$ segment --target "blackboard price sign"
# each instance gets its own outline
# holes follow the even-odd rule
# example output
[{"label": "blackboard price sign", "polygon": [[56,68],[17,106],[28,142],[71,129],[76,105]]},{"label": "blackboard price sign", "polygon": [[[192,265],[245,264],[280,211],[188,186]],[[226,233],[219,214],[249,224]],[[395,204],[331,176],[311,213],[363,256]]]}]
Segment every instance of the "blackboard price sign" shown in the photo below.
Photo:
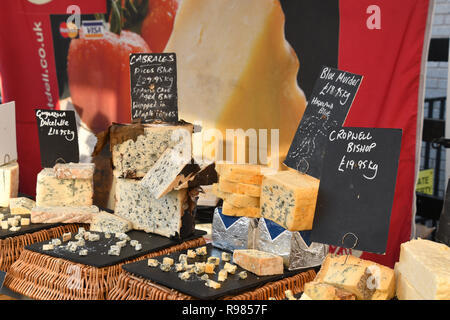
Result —
[{"label": "blackboard price sign", "polygon": [[284,163],[289,167],[312,176],[316,178],[320,179],[323,160],[327,143],[327,138],[330,131],[334,129],[339,128],[343,125],[355,96],[362,80],[362,76],[333,68],[324,66],[316,82],[310,99],[295,135]]},{"label": "blackboard price sign", "polygon": [[40,146],[41,164],[44,168],[52,167],[58,162],[79,162],[79,150],[77,128],[74,111],[64,110],[58,110],[36,109],[35,112],[38,128],[38,133]]},{"label": "blackboard price sign", "polygon": [[140,53],[130,55],[131,102],[132,120],[136,120],[140,119],[142,123],[146,123],[156,120],[161,120],[167,122],[178,122],[177,76],[176,61],[176,53]]},{"label": "blackboard price sign", "polygon": [[320,185],[311,237],[312,241],[380,254],[385,253],[395,189],[402,134],[402,129],[361,128],[348,127],[332,130],[328,136],[328,142]]}]

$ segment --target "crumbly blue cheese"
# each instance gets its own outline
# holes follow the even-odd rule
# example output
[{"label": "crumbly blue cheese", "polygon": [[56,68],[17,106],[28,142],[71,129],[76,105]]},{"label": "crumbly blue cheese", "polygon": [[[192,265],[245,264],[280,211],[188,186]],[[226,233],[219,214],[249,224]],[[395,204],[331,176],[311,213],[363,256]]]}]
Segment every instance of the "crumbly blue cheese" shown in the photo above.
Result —
[{"label": "crumbly blue cheese", "polygon": [[187,209],[186,203],[187,199],[187,190],[172,191],[158,200],[152,196],[140,185],[139,181],[128,179],[117,179],[116,190],[116,199],[115,214],[129,221],[133,224],[133,229],[146,231],[168,237],[174,236],[180,233],[181,225],[181,220],[184,210]]},{"label": "crumbly blue cheese", "polygon": [[57,179],[54,170],[51,168],[45,168],[37,175],[36,200],[36,206],[45,207],[68,206],[91,206],[93,202],[93,179]]},{"label": "crumbly blue cheese", "polygon": [[20,197],[16,198],[11,198],[10,201],[9,205],[11,214],[30,214],[32,209],[36,204],[34,200],[24,197]]},{"label": "crumbly blue cheese", "polygon": [[107,212],[101,211],[101,212],[93,216],[90,228],[91,231],[103,232],[114,233],[124,233],[130,231],[132,228],[132,223],[124,218],[118,216]]},{"label": "crumbly blue cheese", "polygon": [[[122,178],[142,178],[156,162],[167,148],[172,148],[180,143],[192,145],[192,138],[193,126],[189,124],[178,126],[159,124],[146,124],[144,130],[144,134],[137,137],[136,141],[130,139],[120,144],[114,145],[112,149],[112,160],[114,168],[114,176]],[[176,130],[182,130],[177,132]]]}]

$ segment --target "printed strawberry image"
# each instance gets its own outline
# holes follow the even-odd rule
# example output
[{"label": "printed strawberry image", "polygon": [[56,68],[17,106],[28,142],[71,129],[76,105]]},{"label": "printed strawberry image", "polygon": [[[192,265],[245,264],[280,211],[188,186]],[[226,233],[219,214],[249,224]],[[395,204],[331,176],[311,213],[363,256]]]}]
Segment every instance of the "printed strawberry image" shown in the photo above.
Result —
[{"label": "printed strawberry image", "polygon": [[72,101],[83,122],[95,133],[105,130],[113,122],[130,122],[131,116],[130,82],[129,67],[129,53],[151,52],[146,42],[141,36],[134,32],[121,29],[124,23],[123,10],[119,3],[114,1],[112,6],[110,22],[110,31],[105,31],[103,38],[99,39],[88,39],[81,37],[71,41],[68,56],[68,71],[69,85]]}]

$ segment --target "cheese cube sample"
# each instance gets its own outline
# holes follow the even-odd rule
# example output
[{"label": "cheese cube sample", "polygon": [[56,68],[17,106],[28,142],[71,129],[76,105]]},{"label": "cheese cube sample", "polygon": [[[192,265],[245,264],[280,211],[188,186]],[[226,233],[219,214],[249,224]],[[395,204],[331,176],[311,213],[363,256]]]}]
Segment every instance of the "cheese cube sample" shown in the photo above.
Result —
[{"label": "cheese cube sample", "polygon": [[220,192],[233,193],[241,194],[253,197],[260,197],[261,193],[261,186],[257,185],[241,183],[232,182],[224,179],[220,179],[218,185],[218,189]]},{"label": "cheese cube sample", "polygon": [[195,249],[196,255],[201,256],[207,255],[207,250],[206,246],[203,246]]},{"label": "cheese cube sample", "polygon": [[221,286],[221,284],[210,279],[208,279],[207,281],[206,279],[205,285],[214,289],[219,289]]},{"label": "cheese cube sample", "polygon": [[5,221],[1,221],[1,229],[4,230],[8,230],[9,228],[9,224],[7,220],[3,220]]},{"label": "cheese cube sample", "polygon": [[212,185],[212,191],[217,197],[222,199],[232,206],[235,207],[242,208],[246,208],[250,207],[255,208],[259,208],[260,204],[260,199],[259,197],[255,197],[249,196],[243,194],[229,193],[220,191],[217,183]]},{"label": "cheese cube sample", "polygon": [[0,207],[9,207],[10,198],[16,198],[18,194],[19,182],[19,166],[17,162],[14,161],[7,164],[0,166]]},{"label": "cheese cube sample", "polygon": [[231,274],[235,274],[236,270],[237,270],[237,266],[228,262],[226,262],[223,269],[227,271],[227,272]]},{"label": "cheese cube sample", "polygon": [[214,268],[215,270],[215,264],[213,263],[206,263],[205,265],[204,272],[210,274],[215,273]]},{"label": "cheese cube sample", "polygon": [[157,267],[159,265],[159,261],[155,259],[148,259],[147,265],[151,267]]},{"label": "cheese cube sample", "polygon": [[57,179],[92,179],[94,174],[95,167],[95,163],[57,163],[53,168]]},{"label": "cheese cube sample", "polygon": [[356,296],[352,293],[342,289],[340,289],[331,285],[323,283],[313,281],[305,283],[304,288],[304,292],[310,299],[315,300],[356,300]]},{"label": "cheese cube sample", "polygon": [[25,226],[30,225],[30,218],[21,218],[20,223],[21,226]]},{"label": "cheese cube sample", "polygon": [[403,265],[400,263],[396,263],[394,268],[395,272],[396,284],[396,295],[398,300],[426,300],[411,284],[402,274],[403,270]]},{"label": "cheese cube sample", "polygon": [[46,251],[51,250],[55,249],[54,248],[54,245],[52,244],[44,244],[42,248],[42,250]]},{"label": "cheese cube sample", "polygon": [[250,184],[262,184],[263,175],[261,172],[261,166],[257,165],[245,164],[216,164],[216,170],[222,180],[223,179],[233,182],[243,183]]},{"label": "cheese cube sample", "polygon": [[230,216],[236,216],[254,218],[260,218],[261,216],[261,212],[260,208],[254,208],[250,207],[244,208],[235,207],[228,203],[228,201],[223,201],[222,214]]},{"label": "cheese cube sample", "polygon": [[90,223],[92,219],[99,211],[98,207],[94,206],[81,206],[77,207],[65,206],[55,206],[53,207],[33,207],[31,214],[31,222],[34,223]]},{"label": "cheese cube sample", "polygon": [[19,226],[13,226],[8,230],[14,232],[21,230],[20,229],[22,228]]},{"label": "cheese cube sample", "polygon": [[36,204],[34,200],[24,197],[20,197],[18,198],[12,198],[11,197],[9,207],[10,205],[10,210],[11,214],[30,214],[32,209]]},{"label": "cheese cube sample", "polygon": [[[154,233],[168,237],[180,235],[182,230],[182,218],[186,214],[185,210],[190,210],[188,204],[190,200],[186,189],[171,192],[159,199],[156,199],[152,196],[140,185],[139,181],[128,179],[117,179],[116,190],[116,199],[115,214],[129,221],[133,224],[133,229]],[[192,229],[191,226],[183,225],[188,230]],[[194,223],[193,218],[189,223]]]},{"label": "cheese cube sample", "polygon": [[[120,143],[112,143],[112,159],[114,170],[114,176],[122,178],[143,178],[145,175],[161,156],[166,149],[171,148],[179,144],[192,145],[192,139],[193,125],[188,123],[179,125],[159,124],[144,124],[144,134],[139,135],[135,140],[129,139]],[[121,130],[127,130],[122,126]]]},{"label": "cheese cube sample", "polygon": [[64,233],[62,236],[62,241],[65,242],[70,240],[72,236],[71,232],[67,232],[69,233]]},{"label": "cheese cube sample", "polygon": [[116,215],[106,212],[102,211],[92,216],[92,221],[90,227],[90,231],[102,232],[115,233],[124,233],[130,231],[132,228],[132,223],[129,221]]},{"label": "cheese cube sample", "polygon": [[319,180],[313,177],[294,171],[281,171],[275,174],[265,176],[263,180],[261,196],[261,216],[265,218],[273,221],[290,231],[299,231],[312,229],[313,222],[319,186]]},{"label": "cheese cube sample", "polygon": [[427,300],[450,300],[450,248],[444,244],[426,240],[418,239],[406,242],[401,245],[400,254],[400,263],[402,266],[402,276]]},{"label": "cheese cube sample", "polygon": [[174,264],[174,259],[167,257],[165,257],[164,256],[163,261],[162,263],[170,266]]},{"label": "cheese cube sample", "polygon": [[218,276],[218,281],[222,282],[226,280],[228,276],[228,271],[224,269],[223,269],[219,271]]},{"label": "cheese cube sample", "polygon": [[9,225],[13,227],[15,227],[19,225],[20,220],[19,220],[15,218],[8,218],[7,220]]},{"label": "cheese cube sample", "polygon": [[91,206],[93,201],[93,179],[57,179],[54,170],[51,168],[45,168],[37,175],[36,200],[36,206],[41,207],[74,206]]},{"label": "cheese cube sample", "polygon": [[282,274],[284,270],[282,257],[274,254],[252,249],[242,249],[240,250],[234,250],[233,255],[233,262],[245,269],[257,275],[262,276],[269,275]]}]

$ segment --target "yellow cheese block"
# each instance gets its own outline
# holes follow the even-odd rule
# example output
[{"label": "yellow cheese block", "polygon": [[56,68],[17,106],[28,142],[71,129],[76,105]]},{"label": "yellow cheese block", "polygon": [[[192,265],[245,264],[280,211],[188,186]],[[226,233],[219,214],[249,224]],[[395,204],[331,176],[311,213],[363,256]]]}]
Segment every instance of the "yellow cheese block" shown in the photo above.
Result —
[{"label": "yellow cheese block", "polygon": [[304,287],[304,292],[310,299],[315,300],[356,300],[356,296],[352,293],[345,290],[334,287],[334,286],[323,283],[313,281],[305,284]]},{"label": "yellow cheese block", "polygon": [[222,214],[230,216],[237,216],[253,218],[259,218],[261,217],[260,212],[260,208],[254,208],[250,207],[244,208],[235,207],[230,204],[226,201],[223,202],[222,210]]},{"label": "yellow cheese block", "polygon": [[401,263],[396,263],[394,268],[395,272],[396,282],[396,295],[399,300],[425,300],[421,295],[402,274],[403,267]]},{"label": "yellow cheese block", "polygon": [[241,194],[250,196],[255,197],[260,197],[261,193],[261,187],[260,185],[256,185],[232,182],[224,179],[219,179],[218,189],[220,192],[233,193]]},{"label": "yellow cheese block", "polygon": [[[278,0],[185,0],[180,3],[174,23],[173,31],[164,52],[176,52],[178,56],[185,57],[177,62],[179,111],[180,118],[190,122],[201,121],[203,138],[198,139],[194,138],[194,154],[203,153],[204,157],[214,160],[218,153],[214,145],[218,140],[232,144],[231,139],[226,140],[226,129],[256,130],[255,139],[259,139],[259,129],[267,130],[267,143],[271,145],[271,139],[279,135],[279,157],[270,148],[267,153],[272,165],[280,165],[286,155],[306,106],[306,100],[302,91],[297,84],[299,61],[294,51],[287,42],[284,35],[284,26],[285,18]],[[214,139],[206,139],[207,129],[217,129],[222,136]],[[280,130],[276,133],[272,133],[271,129]]]},{"label": "yellow cheese block", "polygon": [[232,206],[234,207],[241,208],[258,208],[258,212],[259,211],[260,199],[259,197],[253,197],[242,194],[230,193],[225,192],[221,192],[218,187],[218,184],[213,184],[212,189],[212,191],[217,197],[222,199]]},{"label": "yellow cheese block", "polygon": [[9,205],[10,198],[14,198],[18,196],[19,180],[19,167],[18,162],[14,161],[7,164],[0,166],[0,207],[8,207]]},{"label": "yellow cheese block", "polygon": [[274,254],[252,249],[238,249],[233,251],[233,262],[243,268],[257,275],[262,276],[269,275],[282,274],[284,269],[282,257]]},{"label": "yellow cheese block", "polygon": [[274,174],[264,176],[263,183],[261,187],[261,197],[260,201],[261,211],[261,216],[265,218],[273,221],[290,231],[295,231],[308,230],[312,229],[317,197],[319,186],[319,180],[313,177],[294,171],[281,171]]},{"label": "yellow cheese block", "polygon": [[417,291],[427,300],[446,300],[450,299],[450,248],[444,244],[422,239],[418,239],[402,243],[400,253],[400,263],[402,266],[402,274]]},{"label": "yellow cheese block", "polygon": [[254,184],[262,184],[263,175],[261,171],[261,166],[257,165],[245,164],[222,164],[218,163],[220,164],[216,164],[216,170],[220,177],[229,181],[241,183]]}]

